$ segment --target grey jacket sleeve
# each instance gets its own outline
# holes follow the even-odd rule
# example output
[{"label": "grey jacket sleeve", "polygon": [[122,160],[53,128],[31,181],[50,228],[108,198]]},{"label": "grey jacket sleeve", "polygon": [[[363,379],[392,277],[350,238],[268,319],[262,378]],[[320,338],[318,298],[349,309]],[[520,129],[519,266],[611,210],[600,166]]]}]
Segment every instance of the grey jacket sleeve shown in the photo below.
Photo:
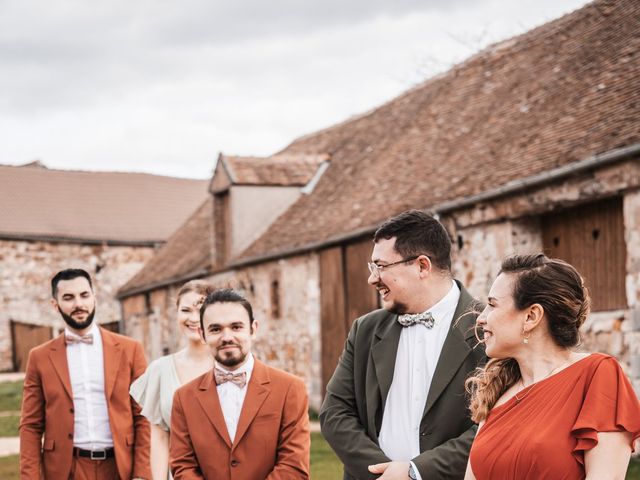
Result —
[{"label": "grey jacket sleeve", "polygon": [[345,466],[345,471],[355,478],[365,480],[378,478],[379,475],[372,474],[367,470],[369,465],[390,461],[375,442],[368,436],[359,416],[354,389],[354,346],[359,321],[355,321],[352,327],[336,369],[327,386],[327,393],[320,412],[320,422],[323,435]]}]

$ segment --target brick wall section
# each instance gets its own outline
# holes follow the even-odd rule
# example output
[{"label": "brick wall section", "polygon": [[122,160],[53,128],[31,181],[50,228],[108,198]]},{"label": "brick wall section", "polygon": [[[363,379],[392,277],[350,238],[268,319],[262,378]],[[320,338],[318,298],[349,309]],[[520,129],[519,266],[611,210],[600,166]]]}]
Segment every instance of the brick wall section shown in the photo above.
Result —
[{"label": "brick wall section", "polygon": [[50,279],[59,270],[73,267],[84,268],[94,277],[98,304],[95,317],[100,323],[104,323],[121,320],[120,304],[115,297],[116,290],[142,267],[152,256],[154,248],[78,244],[0,240],[0,371],[8,371],[12,369],[12,351],[10,325],[10,320],[41,325],[50,325],[57,329],[63,327],[63,322],[59,315],[50,307]]}]

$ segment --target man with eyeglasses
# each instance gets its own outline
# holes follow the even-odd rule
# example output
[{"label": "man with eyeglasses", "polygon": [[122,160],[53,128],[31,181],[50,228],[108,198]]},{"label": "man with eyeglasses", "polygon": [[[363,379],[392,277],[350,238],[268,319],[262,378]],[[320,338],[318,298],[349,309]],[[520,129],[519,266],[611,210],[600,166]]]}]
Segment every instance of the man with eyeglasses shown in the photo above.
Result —
[{"label": "man with eyeglasses", "polygon": [[383,309],[368,313],[354,322],[338,365],[327,387],[327,393],[320,412],[320,420],[323,434],[344,464],[344,479],[378,479],[386,480],[463,478],[470,448],[477,428],[469,418],[464,383],[469,373],[486,360],[482,347],[476,345],[473,328],[479,307],[477,303],[451,273],[451,241],[444,227],[433,217],[421,211],[410,210],[387,220],[376,231],[368,281],[379,293]]}]

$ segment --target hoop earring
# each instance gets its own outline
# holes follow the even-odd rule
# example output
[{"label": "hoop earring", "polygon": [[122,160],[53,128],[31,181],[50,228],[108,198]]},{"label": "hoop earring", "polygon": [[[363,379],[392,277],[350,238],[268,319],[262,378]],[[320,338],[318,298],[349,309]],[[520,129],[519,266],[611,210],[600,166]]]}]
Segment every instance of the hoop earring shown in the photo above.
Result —
[{"label": "hoop earring", "polygon": [[528,332],[525,331],[524,326],[523,329],[523,342],[524,344],[528,344],[531,333],[530,331]]}]

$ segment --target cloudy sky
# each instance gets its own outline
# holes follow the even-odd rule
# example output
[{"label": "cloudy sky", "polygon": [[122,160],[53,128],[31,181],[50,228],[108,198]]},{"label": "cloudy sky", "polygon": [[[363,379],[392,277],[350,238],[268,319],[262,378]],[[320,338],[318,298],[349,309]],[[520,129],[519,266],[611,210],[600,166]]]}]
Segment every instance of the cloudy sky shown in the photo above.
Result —
[{"label": "cloudy sky", "polygon": [[39,160],[51,168],[94,170],[140,171],[174,176],[208,178],[219,152],[244,155],[266,155],[274,153],[299,136],[331,125],[381,104],[436,73],[442,72],[489,44],[523,32],[584,5],[585,0],[421,0],[106,0],[99,2],[80,0],[0,0],[0,164],[18,164]]}]

